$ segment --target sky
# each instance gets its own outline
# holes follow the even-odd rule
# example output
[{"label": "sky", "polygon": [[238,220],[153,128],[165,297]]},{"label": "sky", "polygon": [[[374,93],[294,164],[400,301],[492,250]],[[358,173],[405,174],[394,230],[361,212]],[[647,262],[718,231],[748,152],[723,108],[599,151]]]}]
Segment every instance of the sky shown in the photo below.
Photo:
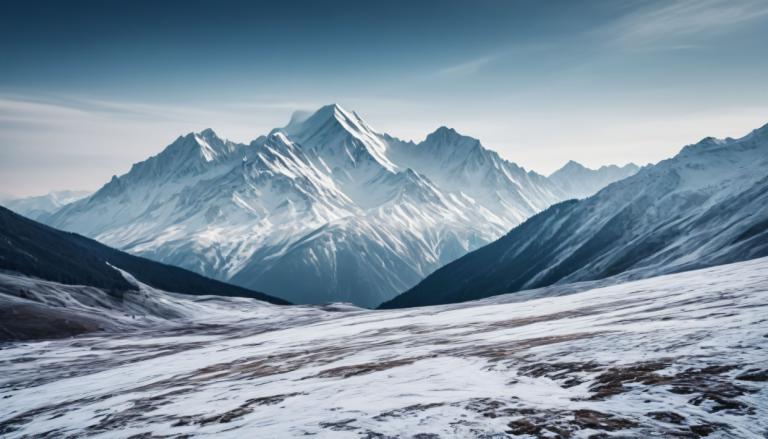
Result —
[{"label": "sky", "polygon": [[768,122],[768,0],[449,1],[148,1],[23,1],[0,2],[0,194],[26,196],[66,189],[97,189],[113,175],[124,174],[133,164],[161,151],[179,135],[208,128],[231,140],[247,142],[287,122],[294,110],[309,110],[334,102],[357,112],[378,131],[418,141],[443,124],[478,139],[510,161],[547,175],[571,159],[591,167],[612,164],[658,162],[706,136],[739,137]]}]

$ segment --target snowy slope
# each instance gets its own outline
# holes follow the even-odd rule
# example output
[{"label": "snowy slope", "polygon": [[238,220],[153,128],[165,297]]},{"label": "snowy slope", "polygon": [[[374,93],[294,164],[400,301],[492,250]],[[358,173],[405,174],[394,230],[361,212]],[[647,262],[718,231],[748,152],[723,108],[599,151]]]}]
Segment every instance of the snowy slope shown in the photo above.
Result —
[{"label": "snowy slope", "polygon": [[254,298],[272,303],[286,303],[282,300],[251,290],[214,280],[181,268],[146,259],[111,248],[86,237],[54,229],[0,207],[0,270],[13,272],[70,285],[100,288],[119,298],[137,289],[135,285],[127,281],[125,273],[129,273],[144,283],[163,290],[194,295],[208,294]]},{"label": "snowy slope", "polygon": [[123,332],[140,328],[161,328],[176,324],[181,320],[211,323],[223,319],[230,321],[237,318],[258,317],[260,308],[272,306],[266,303],[247,299],[215,296],[190,296],[166,292],[138,282],[129,274],[122,272],[136,286],[136,290],[117,291],[82,285],[68,285],[29,277],[14,273],[0,273],[0,313],[4,318],[0,320],[0,341],[14,340],[63,338],[95,331]]},{"label": "snowy slope", "polygon": [[67,340],[4,345],[0,367],[0,436],[11,438],[42,436],[128,437],[134,435],[234,438],[253,437],[386,438],[674,437],[760,438],[768,431],[768,372],[765,353],[768,348],[768,258],[648,279],[560,296],[569,286],[553,287],[527,296],[545,296],[520,303],[521,294],[510,294],[472,303],[391,311],[326,311],[304,307],[264,307],[259,318],[237,322],[238,310],[233,310],[233,319],[217,318],[213,326],[180,322],[177,327],[115,334],[103,333]]},{"label": "snowy slope", "polygon": [[331,104],[311,114],[296,114],[285,127],[278,128],[246,145],[222,141],[211,130],[183,136],[158,155],[134,166],[128,174],[115,178],[91,197],[63,208],[49,222],[53,226],[82,233],[120,249],[288,299],[295,303],[318,303],[344,300],[371,308],[410,287],[441,266],[501,236],[512,227],[555,202],[578,195],[564,190],[542,175],[525,170],[483,147],[479,141],[443,127],[418,144],[377,132],[357,114]]},{"label": "snowy slope", "polygon": [[[329,313],[316,308],[297,306],[280,306],[250,297],[230,297],[221,295],[183,294],[162,290],[142,282],[126,271],[113,267],[134,289],[119,290],[85,285],[69,285],[6,271],[0,273],[0,342],[10,342],[67,338],[92,333],[126,333],[138,330],[173,331],[183,328],[236,324],[254,327],[285,327],[333,317],[333,313]],[[352,307],[339,306],[336,311],[357,311]]]},{"label": "snowy slope", "polygon": [[687,146],[675,157],[641,169],[637,174],[608,186],[590,198],[558,204],[533,217],[497,241],[450,264],[432,274],[415,287],[384,306],[391,307],[449,303],[553,284],[604,278],[617,275],[634,278],[651,276],[753,258],[768,255],[768,124],[739,139],[720,139],[707,138],[696,144]]},{"label": "snowy slope", "polygon": [[89,196],[93,192],[87,191],[54,191],[45,195],[39,196],[16,198],[0,199],[0,203],[4,206],[26,217],[40,221],[45,221],[49,215],[60,209],[65,205]]}]

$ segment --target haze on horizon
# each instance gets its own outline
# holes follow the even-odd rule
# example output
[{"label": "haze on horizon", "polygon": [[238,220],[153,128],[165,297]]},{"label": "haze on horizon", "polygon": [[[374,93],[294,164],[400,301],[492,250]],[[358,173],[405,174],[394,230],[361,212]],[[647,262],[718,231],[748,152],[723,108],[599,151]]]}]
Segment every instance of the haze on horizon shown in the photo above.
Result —
[{"label": "haze on horizon", "polygon": [[4,2],[0,7],[0,170],[0,192],[23,196],[65,189],[97,189],[114,174],[126,173],[131,164],[155,154],[181,134],[212,127],[220,136],[245,143],[287,122],[294,110],[312,110],[334,101],[357,112],[379,131],[418,141],[442,124],[479,139],[485,146],[528,169],[548,174],[572,159],[591,167],[632,162],[643,164],[664,159],[705,136],[739,137],[768,122],[768,62],[764,45],[768,38],[768,2],[759,0],[599,1],[348,2],[149,2],[50,1]]}]

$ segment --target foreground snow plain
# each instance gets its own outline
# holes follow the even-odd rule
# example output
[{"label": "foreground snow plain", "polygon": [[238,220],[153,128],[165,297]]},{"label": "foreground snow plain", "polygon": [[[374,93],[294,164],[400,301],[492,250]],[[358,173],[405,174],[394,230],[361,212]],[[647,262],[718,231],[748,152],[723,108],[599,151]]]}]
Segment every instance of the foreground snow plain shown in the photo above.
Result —
[{"label": "foreground snow plain", "polygon": [[256,317],[248,318],[243,300],[234,298],[231,318],[222,312],[222,301],[206,321],[181,320],[170,326],[93,334],[65,340],[5,344],[0,351],[0,437],[97,437],[247,437],[276,438],[304,436],[342,438],[435,437],[766,437],[768,424],[768,258],[607,286],[558,286],[457,305],[374,312],[346,306],[310,307],[258,306]]}]

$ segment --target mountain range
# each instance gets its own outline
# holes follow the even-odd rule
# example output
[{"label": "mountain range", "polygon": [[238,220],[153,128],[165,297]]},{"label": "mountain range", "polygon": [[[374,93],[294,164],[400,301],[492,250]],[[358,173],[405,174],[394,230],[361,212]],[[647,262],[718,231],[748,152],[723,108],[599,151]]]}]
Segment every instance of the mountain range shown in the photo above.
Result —
[{"label": "mountain range", "polygon": [[441,268],[411,289],[381,306],[391,308],[459,302],[558,283],[562,284],[619,276],[623,279],[643,278],[750,259],[768,255],[768,124],[739,139],[718,139],[710,137],[685,147],[674,157],[644,168],[632,176],[609,185],[591,197],[557,204],[534,216],[495,242],[471,253]]},{"label": "mountain range", "polygon": [[[208,436],[503,437],[760,437],[766,430],[766,381],[768,253],[768,124],[739,139],[706,138],[669,159],[622,177],[621,168],[605,167],[593,172],[573,162],[547,178],[521,169],[451,129],[441,128],[417,145],[376,133],[354,114],[332,106],[309,117],[302,116],[245,146],[219,139],[211,130],[186,136],[85,199],[66,205],[47,217],[124,241],[133,252],[162,250],[206,271],[241,263],[231,279],[271,279],[299,298],[314,287],[343,286],[356,301],[366,285],[387,281],[427,255],[459,254],[491,235],[489,227],[512,227],[506,235],[445,265],[380,308],[408,308],[383,312],[346,305],[282,306],[283,300],[115,249],[75,233],[60,231],[0,207],[0,400],[0,437],[108,435],[117,430],[131,436]],[[578,198],[544,205],[566,193]]]},{"label": "mountain range", "polygon": [[93,195],[67,205],[45,219],[53,227],[80,233],[125,251],[299,303],[350,302],[371,308],[411,287],[438,268],[494,240],[529,217],[562,200],[587,196],[607,183],[635,174],[636,165],[589,170],[571,162],[550,177],[526,170],[484,147],[479,141],[442,126],[418,144],[378,132],[355,113],[330,104],[312,113],[296,113],[287,125],[244,145],[221,139],[210,129],[180,137],[158,154],[134,165],[126,175],[116,176]]}]

